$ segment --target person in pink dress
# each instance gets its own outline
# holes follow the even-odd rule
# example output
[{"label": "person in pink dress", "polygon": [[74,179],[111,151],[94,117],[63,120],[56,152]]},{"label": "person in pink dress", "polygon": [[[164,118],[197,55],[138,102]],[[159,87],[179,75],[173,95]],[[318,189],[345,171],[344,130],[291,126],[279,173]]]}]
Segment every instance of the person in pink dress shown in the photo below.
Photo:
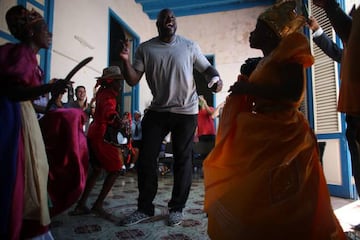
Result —
[{"label": "person in pink dress", "polygon": [[25,239],[39,237],[46,239],[53,239],[49,230],[50,218],[48,203],[47,187],[49,167],[48,161],[40,128],[32,102],[39,97],[51,91],[65,92],[69,82],[61,79],[49,84],[43,84],[44,74],[37,61],[37,55],[40,49],[48,49],[51,43],[52,36],[44,19],[37,11],[25,9],[21,4],[10,8],[6,13],[6,22],[10,32],[19,42],[15,43],[7,43],[0,46],[0,79],[1,83],[0,94],[0,123],[2,127],[0,137],[0,157],[2,164],[0,172],[0,204],[1,208],[0,221],[0,239]]}]

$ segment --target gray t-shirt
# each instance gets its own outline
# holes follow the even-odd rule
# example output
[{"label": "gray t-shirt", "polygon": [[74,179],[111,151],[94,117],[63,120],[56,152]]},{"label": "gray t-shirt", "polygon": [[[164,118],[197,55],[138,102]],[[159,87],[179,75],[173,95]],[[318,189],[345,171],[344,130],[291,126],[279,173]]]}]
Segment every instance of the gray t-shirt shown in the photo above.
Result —
[{"label": "gray t-shirt", "polygon": [[198,114],[198,99],[195,82],[193,75],[193,68],[202,73],[211,65],[201,51],[198,45],[194,42],[178,35],[176,35],[173,41],[169,43],[161,42],[157,36],[143,43],[137,48],[134,61],[133,66],[137,71],[144,72],[149,87],[153,95],[153,99],[148,109],[164,112],[171,112],[181,114]]}]

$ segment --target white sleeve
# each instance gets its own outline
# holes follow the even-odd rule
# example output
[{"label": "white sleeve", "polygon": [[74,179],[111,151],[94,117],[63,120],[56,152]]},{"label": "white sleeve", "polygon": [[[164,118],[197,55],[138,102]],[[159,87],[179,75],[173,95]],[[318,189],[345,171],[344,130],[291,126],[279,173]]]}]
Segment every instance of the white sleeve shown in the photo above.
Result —
[{"label": "white sleeve", "polygon": [[320,26],[316,31],[313,32],[312,37],[315,38],[316,38],[323,34],[324,31],[323,30]]}]

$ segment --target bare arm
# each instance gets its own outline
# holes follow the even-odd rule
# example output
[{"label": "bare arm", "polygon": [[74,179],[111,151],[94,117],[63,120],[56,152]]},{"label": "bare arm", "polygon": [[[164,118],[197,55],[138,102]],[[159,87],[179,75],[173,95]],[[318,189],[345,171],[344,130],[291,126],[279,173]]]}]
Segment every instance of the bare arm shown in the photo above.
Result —
[{"label": "bare arm", "polygon": [[125,81],[131,86],[135,86],[140,80],[143,74],[144,73],[139,72],[132,67],[131,63],[127,60],[124,62],[123,74],[125,78]]},{"label": "bare arm", "polygon": [[135,86],[140,80],[143,74],[142,72],[139,72],[133,68],[129,60],[129,52],[128,43],[125,43],[120,53],[119,54],[120,58],[123,62],[123,74],[125,78],[125,81],[131,86]]},{"label": "bare arm", "polygon": [[247,94],[271,100],[290,100],[295,101],[299,100],[302,94],[303,89],[304,85],[303,70],[302,66],[298,64],[286,64],[281,66],[279,78],[282,80],[282,84],[273,85],[275,84],[259,85],[243,81],[237,81],[234,85],[230,87],[231,94]]},{"label": "bare arm", "polygon": [[0,94],[9,97],[11,100],[16,101],[25,101],[34,99],[38,97],[51,91],[61,92],[65,92],[66,90],[69,86],[70,82],[63,80],[57,80],[56,82],[34,87],[29,87],[18,85],[20,86],[9,86],[2,89]]},{"label": "bare arm", "polygon": [[223,102],[216,107],[211,117],[214,119],[220,115],[220,110],[224,107],[225,103],[225,101]]}]

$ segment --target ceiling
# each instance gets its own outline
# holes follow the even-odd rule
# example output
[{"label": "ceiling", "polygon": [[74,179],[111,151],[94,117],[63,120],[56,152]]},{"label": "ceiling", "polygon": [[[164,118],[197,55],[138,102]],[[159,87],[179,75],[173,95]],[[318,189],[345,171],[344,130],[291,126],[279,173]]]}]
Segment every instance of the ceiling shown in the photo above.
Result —
[{"label": "ceiling", "polygon": [[156,19],[157,15],[159,11],[165,8],[170,8],[174,13],[177,17],[193,15],[210,13],[226,11],[235,10],[257,6],[264,5],[269,5],[274,3],[274,0],[135,0],[135,2],[141,4],[143,10],[152,20]]}]

